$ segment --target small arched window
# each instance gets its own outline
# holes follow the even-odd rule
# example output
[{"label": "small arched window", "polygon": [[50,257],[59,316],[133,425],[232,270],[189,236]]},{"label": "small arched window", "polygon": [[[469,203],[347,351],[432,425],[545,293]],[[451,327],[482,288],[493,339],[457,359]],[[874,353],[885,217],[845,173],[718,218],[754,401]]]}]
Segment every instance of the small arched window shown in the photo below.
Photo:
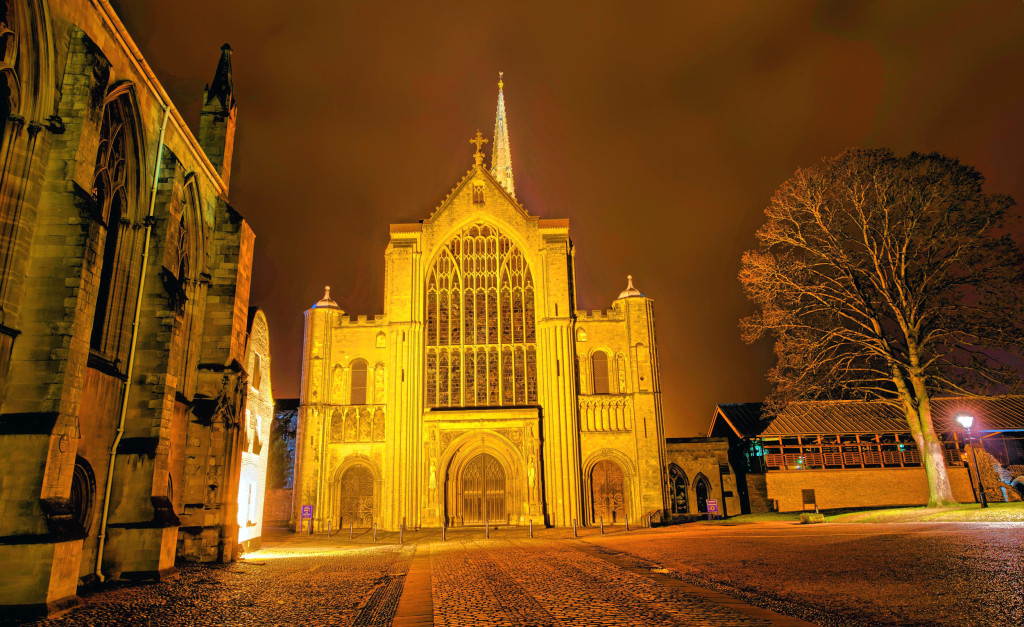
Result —
[{"label": "small arched window", "polygon": [[360,359],[353,362],[351,366],[351,375],[350,404],[357,405],[362,405],[366,404],[367,392],[367,365],[366,361]]},{"label": "small arched window", "polygon": [[593,391],[594,394],[610,394],[610,388],[609,365],[607,354],[599,351],[594,353],[591,358]]}]

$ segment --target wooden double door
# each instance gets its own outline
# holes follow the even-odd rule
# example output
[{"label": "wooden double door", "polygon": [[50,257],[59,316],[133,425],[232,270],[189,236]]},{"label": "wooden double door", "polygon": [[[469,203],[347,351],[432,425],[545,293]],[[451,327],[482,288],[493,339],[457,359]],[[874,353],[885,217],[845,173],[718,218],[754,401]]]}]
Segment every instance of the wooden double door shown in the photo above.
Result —
[{"label": "wooden double door", "polygon": [[603,460],[596,463],[591,472],[591,480],[593,519],[595,523],[602,520],[607,524],[623,521],[625,516],[625,496],[623,471],[619,465],[609,460]]},{"label": "wooden double door", "polygon": [[507,522],[507,482],[504,468],[494,456],[482,452],[468,462],[462,474],[461,490],[462,496],[462,519],[464,524],[503,523]]}]

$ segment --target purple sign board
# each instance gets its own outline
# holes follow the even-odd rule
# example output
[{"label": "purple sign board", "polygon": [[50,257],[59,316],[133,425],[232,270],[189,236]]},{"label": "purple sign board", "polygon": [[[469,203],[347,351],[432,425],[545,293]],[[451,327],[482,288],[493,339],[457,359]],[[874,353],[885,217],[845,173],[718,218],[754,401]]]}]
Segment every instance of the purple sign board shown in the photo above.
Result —
[{"label": "purple sign board", "polygon": [[717,514],[719,513],[717,500],[709,499],[706,501],[707,505],[707,510],[708,514]]},{"label": "purple sign board", "polygon": [[313,505],[303,505],[301,512],[301,519],[313,519]]}]

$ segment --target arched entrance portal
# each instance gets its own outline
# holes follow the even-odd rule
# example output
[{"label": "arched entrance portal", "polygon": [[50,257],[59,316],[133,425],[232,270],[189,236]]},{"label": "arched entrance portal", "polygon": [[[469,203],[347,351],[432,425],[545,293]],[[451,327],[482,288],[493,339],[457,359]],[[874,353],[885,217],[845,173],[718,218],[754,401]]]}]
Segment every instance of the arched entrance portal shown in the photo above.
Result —
[{"label": "arched entrance portal", "polygon": [[592,499],[594,522],[602,520],[606,523],[612,523],[622,520],[625,515],[624,481],[623,472],[620,466],[611,460],[601,460],[595,464],[591,472]]},{"label": "arched entrance portal", "polygon": [[355,526],[368,527],[373,523],[374,480],[370,469],[363,465],[355,465],[345,470],[341,478],[340,485],[339,526],[347,526],[352,522]]},{"label": "arched entrance portal", "polygon": [[504,469],[497,459],[488,453],[481,453],[468,462],[462,476],[462,490],[463,499],[462,509],[464,524],[506,522],[507,515],[506,504],[506,478]]}]

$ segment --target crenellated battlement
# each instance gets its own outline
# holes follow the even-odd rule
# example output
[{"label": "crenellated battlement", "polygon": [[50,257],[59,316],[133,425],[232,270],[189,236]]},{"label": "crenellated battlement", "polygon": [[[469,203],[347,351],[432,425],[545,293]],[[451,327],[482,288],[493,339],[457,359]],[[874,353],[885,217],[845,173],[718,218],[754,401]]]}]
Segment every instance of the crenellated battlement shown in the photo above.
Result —
[{"label": "crenellated battlement", "polygon": [[576,316],[579,321],[620,321],[625,319],[625,316],[619,311],[614,308],[603,310],[576,310]]}]

